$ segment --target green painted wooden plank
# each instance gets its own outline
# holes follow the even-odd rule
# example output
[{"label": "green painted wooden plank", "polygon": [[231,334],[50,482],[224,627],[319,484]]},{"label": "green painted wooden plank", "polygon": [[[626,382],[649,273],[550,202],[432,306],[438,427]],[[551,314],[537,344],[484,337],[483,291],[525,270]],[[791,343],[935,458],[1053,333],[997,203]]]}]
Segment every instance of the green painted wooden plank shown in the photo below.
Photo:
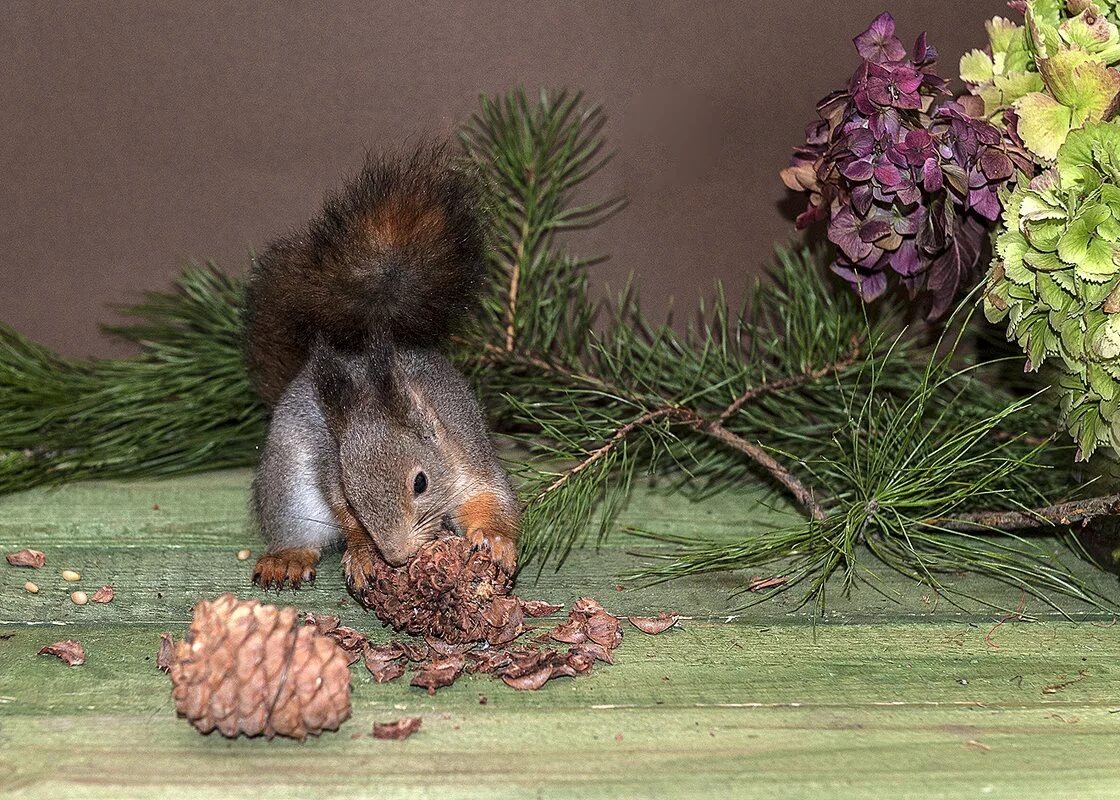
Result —
[{"label": "green painted wooden plank", "polygon": [[[432,697],[402,684],[376,685],[355,669],[354,718],[339,732],[305,744],[204,738],[173,716],[167,678],[154,670],[157,626],[5,626],[12,639],[0,640],[0,774],[8,797],[249,797],[311,791],[313,796],[398,797],[869,797],[1113,797],[1120,793],[1115,757],[1120,730],[1120,629],[1064,623],[1004,624],[985,642],[986,629],[954,623],[762,628],[692,623],[656,638],[628,631],[616,664],[576,680],[552,682],[538,693],[516,693],[486,677],[470,677]],[[350,739],[351,734],[402,714],[423,714],[424,730],[403,744]],[[90,661],[80,669],[31,655],[38,646],[66,634],[86,643]],[[1046,689],[1078,677],[1079,681],[1049,693]]]},{"label": "green painted wooden plank", "polygon": [[[655,639],[630,630],[616,664],[578,680],[553,682],[537,693],[517,693],[486,677],[471,677],[431,698],[405,684],[380,686],[355,669],[355,717],[341,733],[304,744],[203,738],[172,714],[167,678],[153,669],[159,630],[182,631],[194,599],[228,590],[317,610],[335,609],[346,599],[335,554],[326,558],[319,584],[303,592],[265,595],[246,586],[251,562],[237,562],[236,549],[261,546],[247,519],[247,470],[163,481],[94,482],[0,498],[0,549],[35,546],[48,552],[48,568],[33,571],[0,565],[0,637],[0,692],[0,795],[19,797],[272,797],[281,792],[360,797],[871,797],[1116,797],[1120,790],[1114,765],[1120,722],[1120,629],[1087,623],[1005,624],[983,639],[999,615],[974,607],[958,610],[898,576],[885,576],[883,587],[898,603],[867,590],[832,602],[833,613],[812,627],[791,595],[752,608],[725,626],[701,622],[729,614],[728,596],[744,575],[708,576],[617,593],[618,574],[634,568],[633,541],[617,534],[601,550],[582,549],[560,570],[522,583],[522,594],[567,602],[586,593],[625,613],[674,608],[698,619]],[[783,512],[769,511],[758,494],[725,495],[698,506],[660,490],[641,487],[623,521],[666,530],[735,536],[755,524],[781,524]],[[405,713],[424,715],[424,732],[402,744],[349,739],[350,734]],[[109,606],[73,606],[58,569],[80,569],[85,590],[112,582],[119,594]],[[89,650],[89,664],[73,669],[33,653],[43,644],[71,635]],[[1012,608],[1019,592],[962,576],[958,587]],[[381,638],[389,635],[350,602],[342,611],[347,621]],[[1082,567],[1100,589],[1112,590],[1116,579]],[[28,577],[43,586],[38,596],[22,592]],[[1047,616],[1033,601],[1026,611]]]},{"label": "green painted wooden plank", "polygon": [[[12,547],[35,537],[43,546],[77,547],[103,544],[107,541],[122,547],[147,546],[188,547],[199,549],[228,547],[230,536],[250,544],[260,542],[249,521],[250,470],[228,470],[162,480],[90,481],[0,496],[0,547]],[[728,537],[763,526],[777,527],[796,519],[796,514],[768,492],[723,493],[702,503],[694,503],[667,488],[655,489],[639,482],[634,502],[619,522],[620,528],[632,523],[650,528],[655,520],[657,529],[668,533],[702,531]],[[603,545],[607,550],[633,547],[636,539],[614,535]]]},{"label": "green painted wooden plank", "polygon": [[[185,620],[196,599],[232,589],[243,596],[268,597],[248,585],[251,562],[236,562],[233,553],[242,548],[260,549],[262,542],[249,523],[247,469],[157,481],[88,482],[0,498],[0,551],[32,546],[48,553],[48,567],[36,572],[0,565],[0,621],[130,621]],[[750,576],[732,573],[700,576],[644,589],[619,577],[631,573],[644,562],[629,551],[658,552],[650,543],[616,531],[602,548],[577,550],[559,571],[529,572],[521,577],[520,592],[566,603],[584,594],[599,597],[615,611],[630,614],[672,608],[688,616],[711,619],[731,616],[744,599],[731,597]],[[640,485],[620,525],[637,524],[677,534],[700,533],[730,537],[790,518],[772,507],[769,495],[727,493],[698,504],[663,490]],[[929,591],[894,572],[883,572],[879,584],[882,594],[865,588],[846,598],[835,592],[830,597],[830,616],[839,621],[926,619],[992,620],[1000,616],[977,602],[963,602],[961,609],[931,595]],[[280,597],[313,611],[334,608],[345,596],[337,554],[326,557],[317,586]],[[61,568],[75,568],[83,574],[83,589],[111,582],[120,591],[112,606],[75,608],[66,598],[71,587],[58,579]],[[1019,591],[973,576],[945,576],[946,584],[1010,610],[1018,605]],[[796,591],[746,611],[739,618],[754,622],[808,620],[812,609],[798,607],[802,595]],[[1070,558],[1074,566],[1099,592],[1118,597],[1116,577]],[[1078,617],[1101,618],[1088,607],[1063,600],[1063,610]],[[1060,613],[1032,600],[1026,611],[1042,618],[1060,618]],[[30,578],[44,587],[41,595],[25,595],[20,587]]]},{"label": "green painted wooden plank", "polygon": [[[245,541],[231,536],[230,545],[225,549],[85,547],[46,547],[48,566],[40,570],[16,569],[0,561],[0,622],[183,622],[197,600],[231,590],[240,596],[296,605],[306,610],[340,612],[350,622],[377,623],[357,608],[345,591],[338,553],[325,555],[317,582],[298,591],[266,592],[250,585],[252,561],[238,562],[234,554]],[[671,609],[697,619],[735,619],[750,623],[809,622],[812,609],[798,606],[802,596],[797,590],[738,613],[735,609],[743,600],[734,596],[747,576],[731,573],[700,576],[644,588],[627,580],[621,593],[619,575],[632,568],[636,560],[619,550],[576,552],[562,570],[524,576],[517,587],[522,595],[568,604],[581,596],[595,596],[615,613],[631,615]],[[990,624],[1003,614],[970,602],[961,609],[933,596],[928,589],[898,576],[885,576],[881,587],[897,601],[865,588],[848,597],[830,596],[828,620],[836,622],[963,620]],[[1019,591],[971,576],[948,576],[947,583],[1012,609],[1020,603]],[[69,592],[79,587],[89,592],[104,584],[112,584],[118,592],[112,604],[76,606],[69,601]],[[1032,598],[1024,604],[1026,613],[1041,618],[1061,618],[1059,613]],[[1107,617],[1069,603],[1064,607],[1079,618],[1101,620]],[[62,568],[77,569],[83,576],[79,584],[66,583],[59,574]],[[1114,591],[1112,578],[1102,572],[1097,578],[1103,590]],[[27,594],[21,587],[29,579],[40,585],[40,594]]]}]

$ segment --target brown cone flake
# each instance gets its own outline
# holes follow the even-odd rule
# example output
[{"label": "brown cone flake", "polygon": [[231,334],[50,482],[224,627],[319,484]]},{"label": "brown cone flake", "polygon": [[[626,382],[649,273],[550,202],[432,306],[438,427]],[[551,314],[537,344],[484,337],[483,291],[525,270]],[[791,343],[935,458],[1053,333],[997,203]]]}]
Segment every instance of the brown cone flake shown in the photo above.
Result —
[{"label": "brown cone flake", "polygon": [[612,665],[614,661],[611,649],[595,642],[585,642],[573,648],[573,652],[588,656],[595,660],[599,660]]},{"label": "brown cone flake", "polygon": [[586,626],[579,620],[569,618],[568,622],[556,626],[549,634],[550,638],[560,642],[571,644],[578,644],[584,642],[587,638]]},{"label": "brown cone flake", "polygon": [[367,641],[367,637],[355,629],[348,627],[339,625],[332,628],[326,632],[327,636],[332,639],[344,650],[349,653],[356,653],[361,654]]},{"label": "brown cone flake", "polygon": [[680,616],[662,611],[655,617],[629,617],[628,620],[632,625],[647,634],[655,635],[660,633],[675,625]]},{"label": "brown cone flake", "polygon": [[157,667],[161,672],[169,673],[173,657],[175,644],[174,639],[171,633],[167,632],[161,634],[161,640],[156,662]]},{"label": "brown cone flake", "polygon": [[85,650],[77,640],[67,639],[45,646],[38,651],[37,655],[54,655],[71,667],[79,666],[85,663]]},{"label": "brown cone flake", "polygon": [[400,643],[404,651],[405,656],[409,661],[418,662],[427,659],[431,654],[429,646],[425,643],[404,641]]},{"label": "brown cone flake", "polygon": [[374,738],[386,740],[404,740],[420,729],[422,724],[422,717],[404,717],[394,722],[374,724],[372,734]]},{"label": "brown cone flake", "polygon": [[402,658],[406,653],[405,649],[399,641],[393,641],[388,644],[378,646],[367,642],[363,650],[363,654],[367,663],[371,661],[388,661]]},{"label": "brown cone flake", "polygon": [[524,690],[537,690],[553,677],[574,676],[578,671],[587,671],[590,667],[590,662],[585,663],[586,659],[576,659],[580,669],[568,661],[572,654],[561,654],[556,651],[540,651],[527,649],[515,655],[513,663],[499,672],[498,676],[508,685],[514,688]]},{"label": "brown cone flake", "polygon": [[328,634],[338,628],[341,623],[341,619],[339,615],[309,613],[305,615],[304,623],[314,627],[322,634]]},{"label": "brown cone flake", "polygon": [[20,567],[27,567],[37,569],[43,567],[45,563],[45,554],[40,551],[29,549],[24,549],[17,552],[11,553],[6,555],[6,559],[9,565]]},{"label": "brown cone flake", "polygon": [[422,665],[411,680],[411,685],[426,689],[429,695],[434,695],[437,689],[451,685],[462,675],[465,665],[465,658],[461,655],[454,655],[433,658],[429,663]]},{"label": "brown cone flake", "polygon": [[556,612],[564,607],[559,604],[552,604],[542,600],[532,600],[528,601],[522,601],[522,607],[525,615],[531,617],[537,617],[546,616]]},{"label": "brown cone flake", "polygon": [[473,652],[466,654],[468,662],[468,672],[474,672],[493,673],[513,662],[509,651],[489,649],[488,650]]},{"label": "brown cone flake", "polygon": [[350,716],[350,673],[345,652],[330,638],[319,633],[315,625],[298,625],[296,609],[264,605],[255,600],[241,602],[229,592],[212,601],[201,601],[196,605],[191,626],[185,638],[176,644],[170,668],[176,710],[204,734],[217,729],[225,736],[287,736],[300,739],[336,728]]},{"label": "brown cone flake", "polygon": [[365,666],[377,683],[385,683],[396,679],[402,676],[405,671],[405,666],[403,662],[399,661],[374,661],[367,658],[365,662]]},{"label": "brown cone flake", "polygon": [[90,601],[96,603],[109,603],[115,598],[115,591],[112,586],[106,585],[101,587],[90,597]]}]

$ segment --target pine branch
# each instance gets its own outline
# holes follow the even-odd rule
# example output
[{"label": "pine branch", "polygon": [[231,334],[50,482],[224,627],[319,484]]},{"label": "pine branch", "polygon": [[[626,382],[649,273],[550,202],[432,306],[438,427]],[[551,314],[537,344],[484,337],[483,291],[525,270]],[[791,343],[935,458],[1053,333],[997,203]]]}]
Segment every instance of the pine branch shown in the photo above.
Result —
[{"label": "pine branch", "polygon": [[465,151],[485,180],[490,220],[495,285],[503,288],[486,302],[490,317],[486,337],[506,351],[540,352],[559,335],[571,346],[583,331],[570,327],[568,297],[586,293],[584,269],[593,261],[570,258],[555,242],[558,231],[597,226],[625,205],[624,198],[613,198],[581,206],[573,204],[576,191],[608,162],[611,154],[602,155],[604,141],[599,134],[606,120],[598,107],[582,107],[582,94],[541,92],[533,106],[521,89],[498,98],[481,97],[481,108],[459,133]]},{"label": "pine branch", "polygon": [[192,266],[185,270],[172,292],[149,294],[144,302],[124,310],[134,321],[109,331],[143,347],[140,356],[126,359],[85,361],[64,360],[8,328],[0,327],[0,493],[77,479],[165,475],[252,464],[264,430],[264,413],[253,395],[240,356],[242,284],[211,267]]},{"label": "pine branch", "polygon": [[813,521],[825,520],[825,514],[811,490],[789,470],[781,464],[762,447],[733,434],[717,422],[707,422],[699,419],[694,423],[695,427],[725,445],[744,454],[761,467],[780,484],[785,487]]},{"label": "pine branch", "polygon": [[809,383],[842,371],[855,364],[860,354],[860,339],[853,337],[849,352],[832,364],[813,369],[772,382],[750,387],[745,391],[721,412],[717,422],[721,425],[740,411],[744,405],[765,394],[779,392],[801,387]]},{"label": "pine branch", "polygon": [[574,477],[609,454],[612,449],[639,428],[659,419],[668,418],[686,425],[745,455],[784,487],[814,520],[824,520],[824,513],[810,490],[762,447],[754,444],[724,428],[724,423],[749,402],[770,393],[777,393],[802,387],[808,383],[848,368],[856,361],[859,351],[859,339],[852,339],[851,351],[835,363],[769,383],[763,383],[749,389],[729,404],[716,420],[705,419],[691,409],[668,407],[648,411],[614,431],[603,445],[591,450],[585,458],[538,493],[529,503],[540,502],[544,496],[561,489]]}]

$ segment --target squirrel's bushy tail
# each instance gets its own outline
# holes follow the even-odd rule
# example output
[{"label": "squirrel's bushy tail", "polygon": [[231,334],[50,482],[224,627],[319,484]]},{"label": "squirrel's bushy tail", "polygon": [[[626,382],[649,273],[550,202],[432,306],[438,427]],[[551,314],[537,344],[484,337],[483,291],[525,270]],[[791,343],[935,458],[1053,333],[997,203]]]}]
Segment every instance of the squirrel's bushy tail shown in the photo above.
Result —
[{"label": "squirrel's bushy tail", "polygon": [[327,198],[321,214],[305,229],[274,242],[253,264],[248,286],[246,316],[246,358],[249,372],[262,399],[271,406],[300,369],[318,335],[341,351],[356,351],[389,345],[430,346],[442,344],[476,301],[485,272],[485,238],[480,211],[480,194],[476,178],[456,166],[445,147],[424,146],[407,158],[369,156],[363,169],[338,193]]}]

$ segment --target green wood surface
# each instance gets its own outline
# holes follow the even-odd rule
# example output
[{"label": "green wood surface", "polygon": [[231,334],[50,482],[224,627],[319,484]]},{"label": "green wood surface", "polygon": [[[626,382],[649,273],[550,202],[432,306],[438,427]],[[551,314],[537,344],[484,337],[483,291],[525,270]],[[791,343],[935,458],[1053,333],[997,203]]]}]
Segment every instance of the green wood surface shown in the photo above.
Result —
[{"label": "green wood surface", "polygon": [[[628,628],[614,666],[598,665],[589,676],[553,681],[537,692],[517,692],[486,676],[470,676],[430,697],[402,682],[380,686],[354,667],[354,716],[341,730],[304,743],[204,737],[174,715],[168,678],[154,668],[160,631],[183,632],[194,601],[228,590],[314,610],[333,610],[377,639],[390,634],[346,598],[336,554],[326,557],[317,584],[297,593],[261,593],[247,583],[252,561],[237,561],[236,550],[261,546],[247,518],[248,472],[233,471],[158,482],[96,482],[0,498],[0,552],[31,546],[47,552],[47,566],[38,571],[0,565],[0,672],[0,796],[21,798],[278,797],[459,798],[791,797],[838,798],[1120,798],[1120,625],[1086,608],[1066,605],[1071,620],[1033,600],[1024,609],[1036,622],[999,621],[1001,614],[976,603],[954,607],[896,576],[883,575],[885,596],[868,590],[833,599],[830,614],[815,621],[791,594],[736,613],[731,594],[743,575],[709,576],[642,588],[617,577],[642,562],[627,551],[655,549],[618,533],[601,548],[578,551],[561,570],[524,576],[520,593],[565,603],[589,593],[620,614],[675,609],[687,617],[679,627],[654,638]],[[766,498],[728,495],[698,505],[664,491],[642,488],[622,522],[661,530],[733,536],[789,519]],[[82,572],[80,587],[90,592],[108,582],[118,591],[112,604],[73,606],[59,572],[66,567]],[[404,743],[372,740],[371,726],[406,714],[423,715],[423,729]],[[76,669],[35,653],[44,643],[76,637],[87,649],[88,663]],[[1019,604],[1019,591],[964,576],[952,579],[958,587],[1008,609]],[[1099,590],[1116,595],[1115,578],[1083,568]],[[36,596],[23,591],[29,578],[42,587]]]}]

